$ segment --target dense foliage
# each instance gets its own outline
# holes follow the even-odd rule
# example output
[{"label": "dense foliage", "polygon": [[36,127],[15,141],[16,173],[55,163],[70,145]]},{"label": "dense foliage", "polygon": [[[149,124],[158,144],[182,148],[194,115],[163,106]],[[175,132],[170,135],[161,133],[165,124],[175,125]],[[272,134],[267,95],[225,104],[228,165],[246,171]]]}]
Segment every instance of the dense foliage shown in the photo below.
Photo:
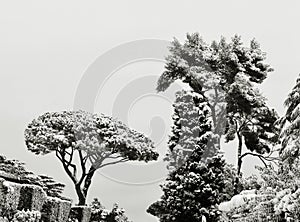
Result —
[{"label": "dense foliage", "polygon": [[[210,118],[210,110],[204,97],[193,92],[184,90],[176,93],[176,99],[173,105],[174,109],[174,113],[172,117],[173,121],[172,134],[169,138],[168,144],[169,148],[168,152],[165,158],[166,161],[168,161],[168,169],[173,170],[180,166],[188,159],[190,154],[196,149],[200,148],[201,144],[203,141],[202,136],[211,136],[206,139],[211,140],[212,135],[210,130],[212,122]],[[211,141],[208,141],[207,145],[203,151],[204,151],[203,157],[211,157],[217,152]]]},{"label": "dense foliage", "polygon": [[285,100],[284,104],[287,108],[285,115],[280,119],[281,131],[281,135],[280,135],[282,143],[281,155],[283,159],[287,160],[291,163],[300,155],[299,150],[300,145],[299,141],[300,129],[300,117],[299,119],[300,113],[300,76],[297,77],[296,84],[292,90],[289,94],[287,99]]},{"label": "dense foliage", "polygon": [[211,158],[208,158],[204,161],[201,160],[202,153],[199,149],[194,151],[186,163],[175,171],[171,172],[167,179],[161,186],[163,193],[162,197],[148,208],[147,212],[159,218],[161,222],[184,222],[197,221],[201,222],[202,215],[206,217],[208,221],[217,221],[220,215],[220,212],[217,208],[217,204],[221,202],[221,197],[226,185],[225,170],[225,162],[222,156],[215,156]]}]

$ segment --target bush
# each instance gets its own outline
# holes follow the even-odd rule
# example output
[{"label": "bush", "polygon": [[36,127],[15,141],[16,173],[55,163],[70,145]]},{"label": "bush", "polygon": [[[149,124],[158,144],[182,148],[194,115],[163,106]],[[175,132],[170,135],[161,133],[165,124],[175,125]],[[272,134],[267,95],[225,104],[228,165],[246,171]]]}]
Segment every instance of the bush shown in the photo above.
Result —
[{"label": "bush", "polygon": [[110,211],[104,208],[97,198],[94,198],[94,199],[90,206],[91,208],[91,217],[90,222],[130,222],[128,218],[125,214],[125,210],[123,208],[119,208],[118,204],[114,204],[113,209]]},{"label": "bush", "polygon": [[28,211],[21,210],[23,211],[19,211],[14,215],[13,222],[39,222],[41,218],[41,213],[38,211],[32,211],[26,210]]}]

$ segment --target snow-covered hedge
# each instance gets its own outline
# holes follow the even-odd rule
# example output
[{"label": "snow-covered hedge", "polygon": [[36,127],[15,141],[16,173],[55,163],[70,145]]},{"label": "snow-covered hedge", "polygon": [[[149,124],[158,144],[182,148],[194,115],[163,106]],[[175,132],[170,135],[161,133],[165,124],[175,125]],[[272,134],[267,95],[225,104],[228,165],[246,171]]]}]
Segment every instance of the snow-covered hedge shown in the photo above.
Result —
[{"label": "snow-covered hedge", "polygon": [[42,217],[42,222],[66,222],[68,218],[71,207],[71,201],[63,200],[59,198],[51,197],[47,196],[45,191],[40,186],[28,184],[21,184],[8,181],[0,177],[0,216],[3,218],[10,218],[10,222],[14,217],[13,222],[22,221],[26,222],[28,221],[35,222],[39,221],[38,214]]},{"label": "snow-covered hedge", "polygon": [[71,207],[71,202],[57,198],[53,197],[47,197],[42,209],[42,221],[45,222],[63,222],[67,221]]},{"label": "snow-covered hedge", "polygon": [[24,209],[27,210],[35,210],[39,211],[41,210],[43,205],[46,200],[46,194],[42,188],[38,186],[34,185],[26,184],[22,184],[21,186],[19,204],[18,209],[20,210]]},{"label": "snow-covered hedge", "polygon": [[3,210],[17,210],[18,208],[20,196],[21,185],[13,183],[11,183],[1,178],[0,179],[0,209],[1,213]]}]

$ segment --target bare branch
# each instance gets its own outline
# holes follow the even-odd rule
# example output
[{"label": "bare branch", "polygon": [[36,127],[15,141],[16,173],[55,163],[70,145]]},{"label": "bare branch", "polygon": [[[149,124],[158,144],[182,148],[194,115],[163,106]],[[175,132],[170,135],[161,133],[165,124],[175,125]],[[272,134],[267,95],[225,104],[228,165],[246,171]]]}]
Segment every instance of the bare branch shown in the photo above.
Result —
[{"label": "bare branch", "polygon": [[67,174],[71,179],[74,184],[78,183],[77,182],[76,178],[76,174],[74,177],[74,171],[72,175],[72,173],[68,167],[68,165],[67,165],[65,160],[63,158],[61,154],[57,149],[56,151],[56,155],[61,162],[64,168],[67,173]]},{"label": "bare branch", "polygon": [[116,161],[111,162],[98,166],[97,170],[98,169],[99,169],[109,165],[113,165],[119,163],[126,162],[129,160],[127,158],[123,158],[123,159]]},{"label": "bare branch", "polygon": [[266,163],[266,161],[271,162],[276,164],[276,161],[278,161],[278,158],[269,156],[263,156],[265,155],[249,152],[244,153],[243,155],[241,155],[239,159],[241,159],[248,155],[256,156],[257,157],[262,161],[266,168],[268,165]]}]

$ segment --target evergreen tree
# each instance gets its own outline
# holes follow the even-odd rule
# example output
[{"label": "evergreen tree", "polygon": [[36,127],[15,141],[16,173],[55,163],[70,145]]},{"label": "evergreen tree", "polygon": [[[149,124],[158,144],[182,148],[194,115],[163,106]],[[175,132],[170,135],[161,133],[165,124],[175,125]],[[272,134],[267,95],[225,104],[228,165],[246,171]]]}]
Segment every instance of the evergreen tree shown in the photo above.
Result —
[{"label": "evergreen tree", "polygon": [[[177,111],[184,114],[179,120],[175,126],[179,135],[182,131],[183,126],[178,123],[186,124],[188,129],[192,129],[182,136],[178,146],[183,146],[177,149],[182,151],[186,154],[185,158],[176,169],[172,170],[166,180],[161,186],[163,194],[159,201],[155,202],[148,208],[147,212],[159,218],[161,222],[169,222],[173,221],[177,222],[200,221],[202,216],[206,217],[208,221],[217,221],[220,214],[217,208],[217,204],[230,198],[233,193],[233,183],[234,177],[232,174],[230,166],[225,164],[225,162],[221,155],[217,153],[212,157],[208,157],[204,155],[207,149],[208,143],[211,138],[211,123],[210,112],[203,97],[197,96],[198,101],[196,101],[199,105],[195,113],[195,105],[187,106],[185,102],[183,106],[177,103]],[[177,94],[177,102],[181,101],[181,99],[194,98],[190,92],[184,91]],[[195,119],[189,117],[196,113]],[[197,131],[196,135],[192,135],[193,130]],[[183,156],[175,152],[174,156]],[[170,141],[174,140],[174,134]],[[189,122],[193,127],[189,126]],[[186,114],[190,111],[190,114]],[[174,157],[169,155],[168,157]]]},{"label": "evergreen tree", "polygon": [[281,155],[284,160],[288,160],[291,164],[296,158],[298,158],[300,154],[300,142],[299,138],[300,134],[300,81],[300,74],[296,81],[296,85],[293,87],[292,92],[289,93],[288,97],[285,101],[284,104],[287,108],[285,115],[280,119],[281,131],[281,144],[282,146],[281,151]]},{"label": "evergreen tree", "polygon": [[[204,97],[192,91],[183,90],[176,93],[176,99],[173,105],[174,109],[174,113],[172,117],[173,120],[172,133],[168,140],[169,151],[164,159],[169,162],[168,167],[171,170],[181,165],[186,161],[193,150],[199,148],[200,144],[202,140],[201,137],[206,135],[201,132],[206,132],[211,135],[210,131],[212,122],[209,116],[210,110]],[[204,152],[203,157],[211,157],[218,151],[213,147],[208,147],[208,144]],[[209,138],[210,141],[213,138]]]},{"label": "evergreen tree", "polygon": [[187,161],[181,166],[170,174],[166,180],[161,186],[163,193],[162,197],[156,202],[151,205],[147,210],[147,212],[159,218],[161,222],[191,222],[189,221],[197,222],[201,222],[202,215],[206,216],[207,221],[217,221],[220,215],[217,206],[224,198],[222,195],[226,187],[225,168],[225,162],[221,155],[218,155],[211,158],[207,158],[203,161],[201,157],[203,153],[202,149],[195,149]]}]

